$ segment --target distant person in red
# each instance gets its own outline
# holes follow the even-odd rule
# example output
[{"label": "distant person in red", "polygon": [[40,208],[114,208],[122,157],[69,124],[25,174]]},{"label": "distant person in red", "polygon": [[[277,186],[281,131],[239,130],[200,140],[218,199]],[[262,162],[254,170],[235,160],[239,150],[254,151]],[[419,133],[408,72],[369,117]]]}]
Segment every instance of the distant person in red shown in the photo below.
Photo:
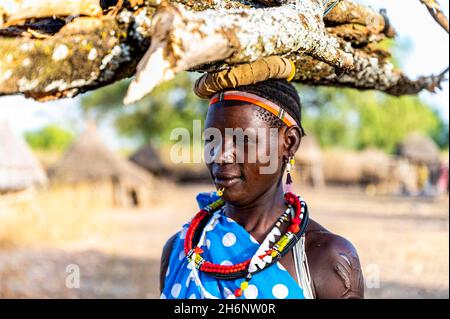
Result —
[{"label": "distant person in red", "polygon": [[442,164],[440,170],[440,175],[437,183],[438,193],[441,194],[448,193],[449,189],[449,168],[448,164]]}]

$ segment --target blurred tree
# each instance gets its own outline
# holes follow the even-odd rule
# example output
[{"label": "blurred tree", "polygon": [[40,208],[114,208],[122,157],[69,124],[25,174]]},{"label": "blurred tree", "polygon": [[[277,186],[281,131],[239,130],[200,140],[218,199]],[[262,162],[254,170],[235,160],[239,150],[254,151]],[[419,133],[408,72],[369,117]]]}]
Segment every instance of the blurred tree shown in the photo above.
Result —
[{"label": "blurred tree", "polygon": [[438,127],[436,131],[431,134],[431,136],[437,143],[440,147],[441,149],[446,150],[448,151],[449,147],[449,127],[448,123],[445,122],[440,119]]},{"label": "blurred tree", "polygon": [[407,134],[415,131],[423,133],[435,138],[439,135],[443,125],[442,121],[435,111],[428,105],[415,96],[407,96],[400,98],[394,98],[389,96],[383,95],[377,97],[375,92],[370,92],[361,102],[358,106],[360,121],[358,129],[358,148],[365,148],[369,146],[374,146],[390,152],[394,151],[396,145],[404,139]]},{"label": "blurred tree", "polygon": [[[432,136],[441,147],[448,147],[448,126],[431,107],[416,96],[393,97],[376,91],[359,91],[347,88],[313,87],[297,85],[303,104],[303,121],[306,132],[315,135],[323,147],[335,146],[358,149],[369,147],[377,147],[391,153],[404,136],[413,131],[418,131]],[[163,144],[168,142],[170,133],[176,127],[192,128],[192,119],[203,119],[207,109],[207,102],[196,97],[192,90],[196,75],[192,73],[181,73],[173,80],[160,85],[153,93],[134,105],[124,107],[122,103],[129,81],[125,80],[85,95],[82,100],[82,107],[88,115],[98,120],[111,116],[119,133],[124,136],[138,138],[142,144],[150,139]],[[412,44],[406,39],[394,47],[391,40],[382,41],[382,47],[391,48],[394,53],[393,61],[398,66]]]},{"label": "blurred tree", "polygon": [[396,145],[410,132],[417,131],[430,135],[442,147],[448,147],[448,126],[431,107],[415,96],[393,97],[378,92],[370,91],[363,92],[349,89],[339,89],[325,88],[313,89],[306,87],[300,87],[300,93],[303,99],[304,111],[304,124],[306,131],[316,136],[323,147],[336,146],[361,149],[369,147],[377,147],[389,152],[394,151]]},{"label": "blurred tree", "polygon": [[35,131],[25,133],[25,138],[30,147],[35,150],[56,151],[62,151],[66,149],[72,142],[74,137],[72,133],[55,125],[49,125],[47,126]]},{"label": "blurred tree", "polygon": [[[323,87],[315,88],[298,85],[298,89],[303,101],[304,124],[306,131],[316,136],[323,147],[339,146],[340,147],[360,149],[371,147],[377,147],[389,152],[394,151],[396,145],[409,133],[416,131],[430,135],[438,144],[442,148],[448,148],[448,141],[449,135],[448,126],[434,109],[423,101],[417,96],[409,96],[395,97],[375,91],[359,91],[352,89]],[[393,55],[391,60],[395,67],[401,68],[405,56],[410,52],[412,45],[411,39],[403,38],[395,42],[391,39],[385,39],[380,44],[381,48],[391,51]]]},{"label": "blurred tree", "polygon": [[169,141],[170,132],[175,128],[182,127],[192,131],[193,119],[203,119],[207,109],[207,102],[198,98],[193,92],[192,88],[195,81],[195,74],[181,73],[173,80],[165,83],[156,88],[150,95],[133,105],[123,106],[122,101],[129,83],[128,79],[95,91],[86,95],[82,99],[82,106],[88,117],[93,118],[98,121],[107,117],[111,117],[119,133],[125,136],[138,138],[141,143],[145,143],[150,139],[163,144]]}]

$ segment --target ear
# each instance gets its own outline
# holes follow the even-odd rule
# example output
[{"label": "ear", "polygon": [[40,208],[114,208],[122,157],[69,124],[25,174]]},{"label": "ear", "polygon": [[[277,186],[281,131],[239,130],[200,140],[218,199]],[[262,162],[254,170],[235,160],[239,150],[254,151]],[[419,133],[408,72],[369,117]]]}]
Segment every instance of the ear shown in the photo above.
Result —
[{"label": "ear", "polygon": [[285,127],[284,134],[284,140],[286,155],[290,157],[294,155],[300,146],[302,133],[299,127],[295,125],[294,125],[290,127]]}]

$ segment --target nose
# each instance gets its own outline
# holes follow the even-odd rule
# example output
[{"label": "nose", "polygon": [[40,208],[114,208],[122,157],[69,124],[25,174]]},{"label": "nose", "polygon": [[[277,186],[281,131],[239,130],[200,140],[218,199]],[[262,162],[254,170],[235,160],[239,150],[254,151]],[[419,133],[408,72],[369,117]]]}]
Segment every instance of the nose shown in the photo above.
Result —
[{"label": "nose", "polygon": [[232,164],[234,161],[234,155],[230,153],[227,153],[223,152],[223,155],[220,156],[220,159],[219,164]]},{"label": "nose", "polygon": [[229,139],[225,138],[222,142],[221,145],[216,148],[217,150],[218,151],[214,150],[214,162],[218,164],[231,164],[235,162],[235,149],[233,141],[233,139]]}]

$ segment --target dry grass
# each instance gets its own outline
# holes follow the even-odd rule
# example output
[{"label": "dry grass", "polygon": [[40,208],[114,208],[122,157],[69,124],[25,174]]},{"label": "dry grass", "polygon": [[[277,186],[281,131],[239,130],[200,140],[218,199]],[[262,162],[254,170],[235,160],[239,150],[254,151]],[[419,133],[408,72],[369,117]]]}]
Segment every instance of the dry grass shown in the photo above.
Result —
[{"label": "dry grass", "polygon": [[[159,183],[155,192],[157,200],[148,207],[135,210],[109,208],[108,189],[81,187],[75,190],[61,188],[44,190],[31,202],[22,204],[0,211],[0,298],[158,298],[159,259],[164,242],[196,211],[195,195],[199,192],[210,190],[212,186],[200,185],[173,186],[167,183]],[[296,191],[308,201],[312,218],[330,230],[349,239],[357,248],[366,280],[372,275],[374,265],[379,270],[380,288],[366,290],[366,298],[448,298],[449,263],[448,258],[448,195],[435,200],[418,198],[387,196],[368,196],[359,188],[328,187],[320,190],[302,187],[296,183]],[[81,273],[81,289],[68,289],[65,285],[66,267],[70,264],[79,265]]]},{"label": "dry grass", "polygon": [[96,223],[96,216],[100,212],[111,207],[112,199],[112,190],[109,183],[98,183],[96,184],[82,184],[75,186],[55,186],[44,189],[37,190],[33,193],[27,195],[28,198],[13,202],[10,197],[7,203],[0,196],[0,249],[11,248],[18,246],[43,245],[73,241],[93,233],[106,231],[100,224]]}]

